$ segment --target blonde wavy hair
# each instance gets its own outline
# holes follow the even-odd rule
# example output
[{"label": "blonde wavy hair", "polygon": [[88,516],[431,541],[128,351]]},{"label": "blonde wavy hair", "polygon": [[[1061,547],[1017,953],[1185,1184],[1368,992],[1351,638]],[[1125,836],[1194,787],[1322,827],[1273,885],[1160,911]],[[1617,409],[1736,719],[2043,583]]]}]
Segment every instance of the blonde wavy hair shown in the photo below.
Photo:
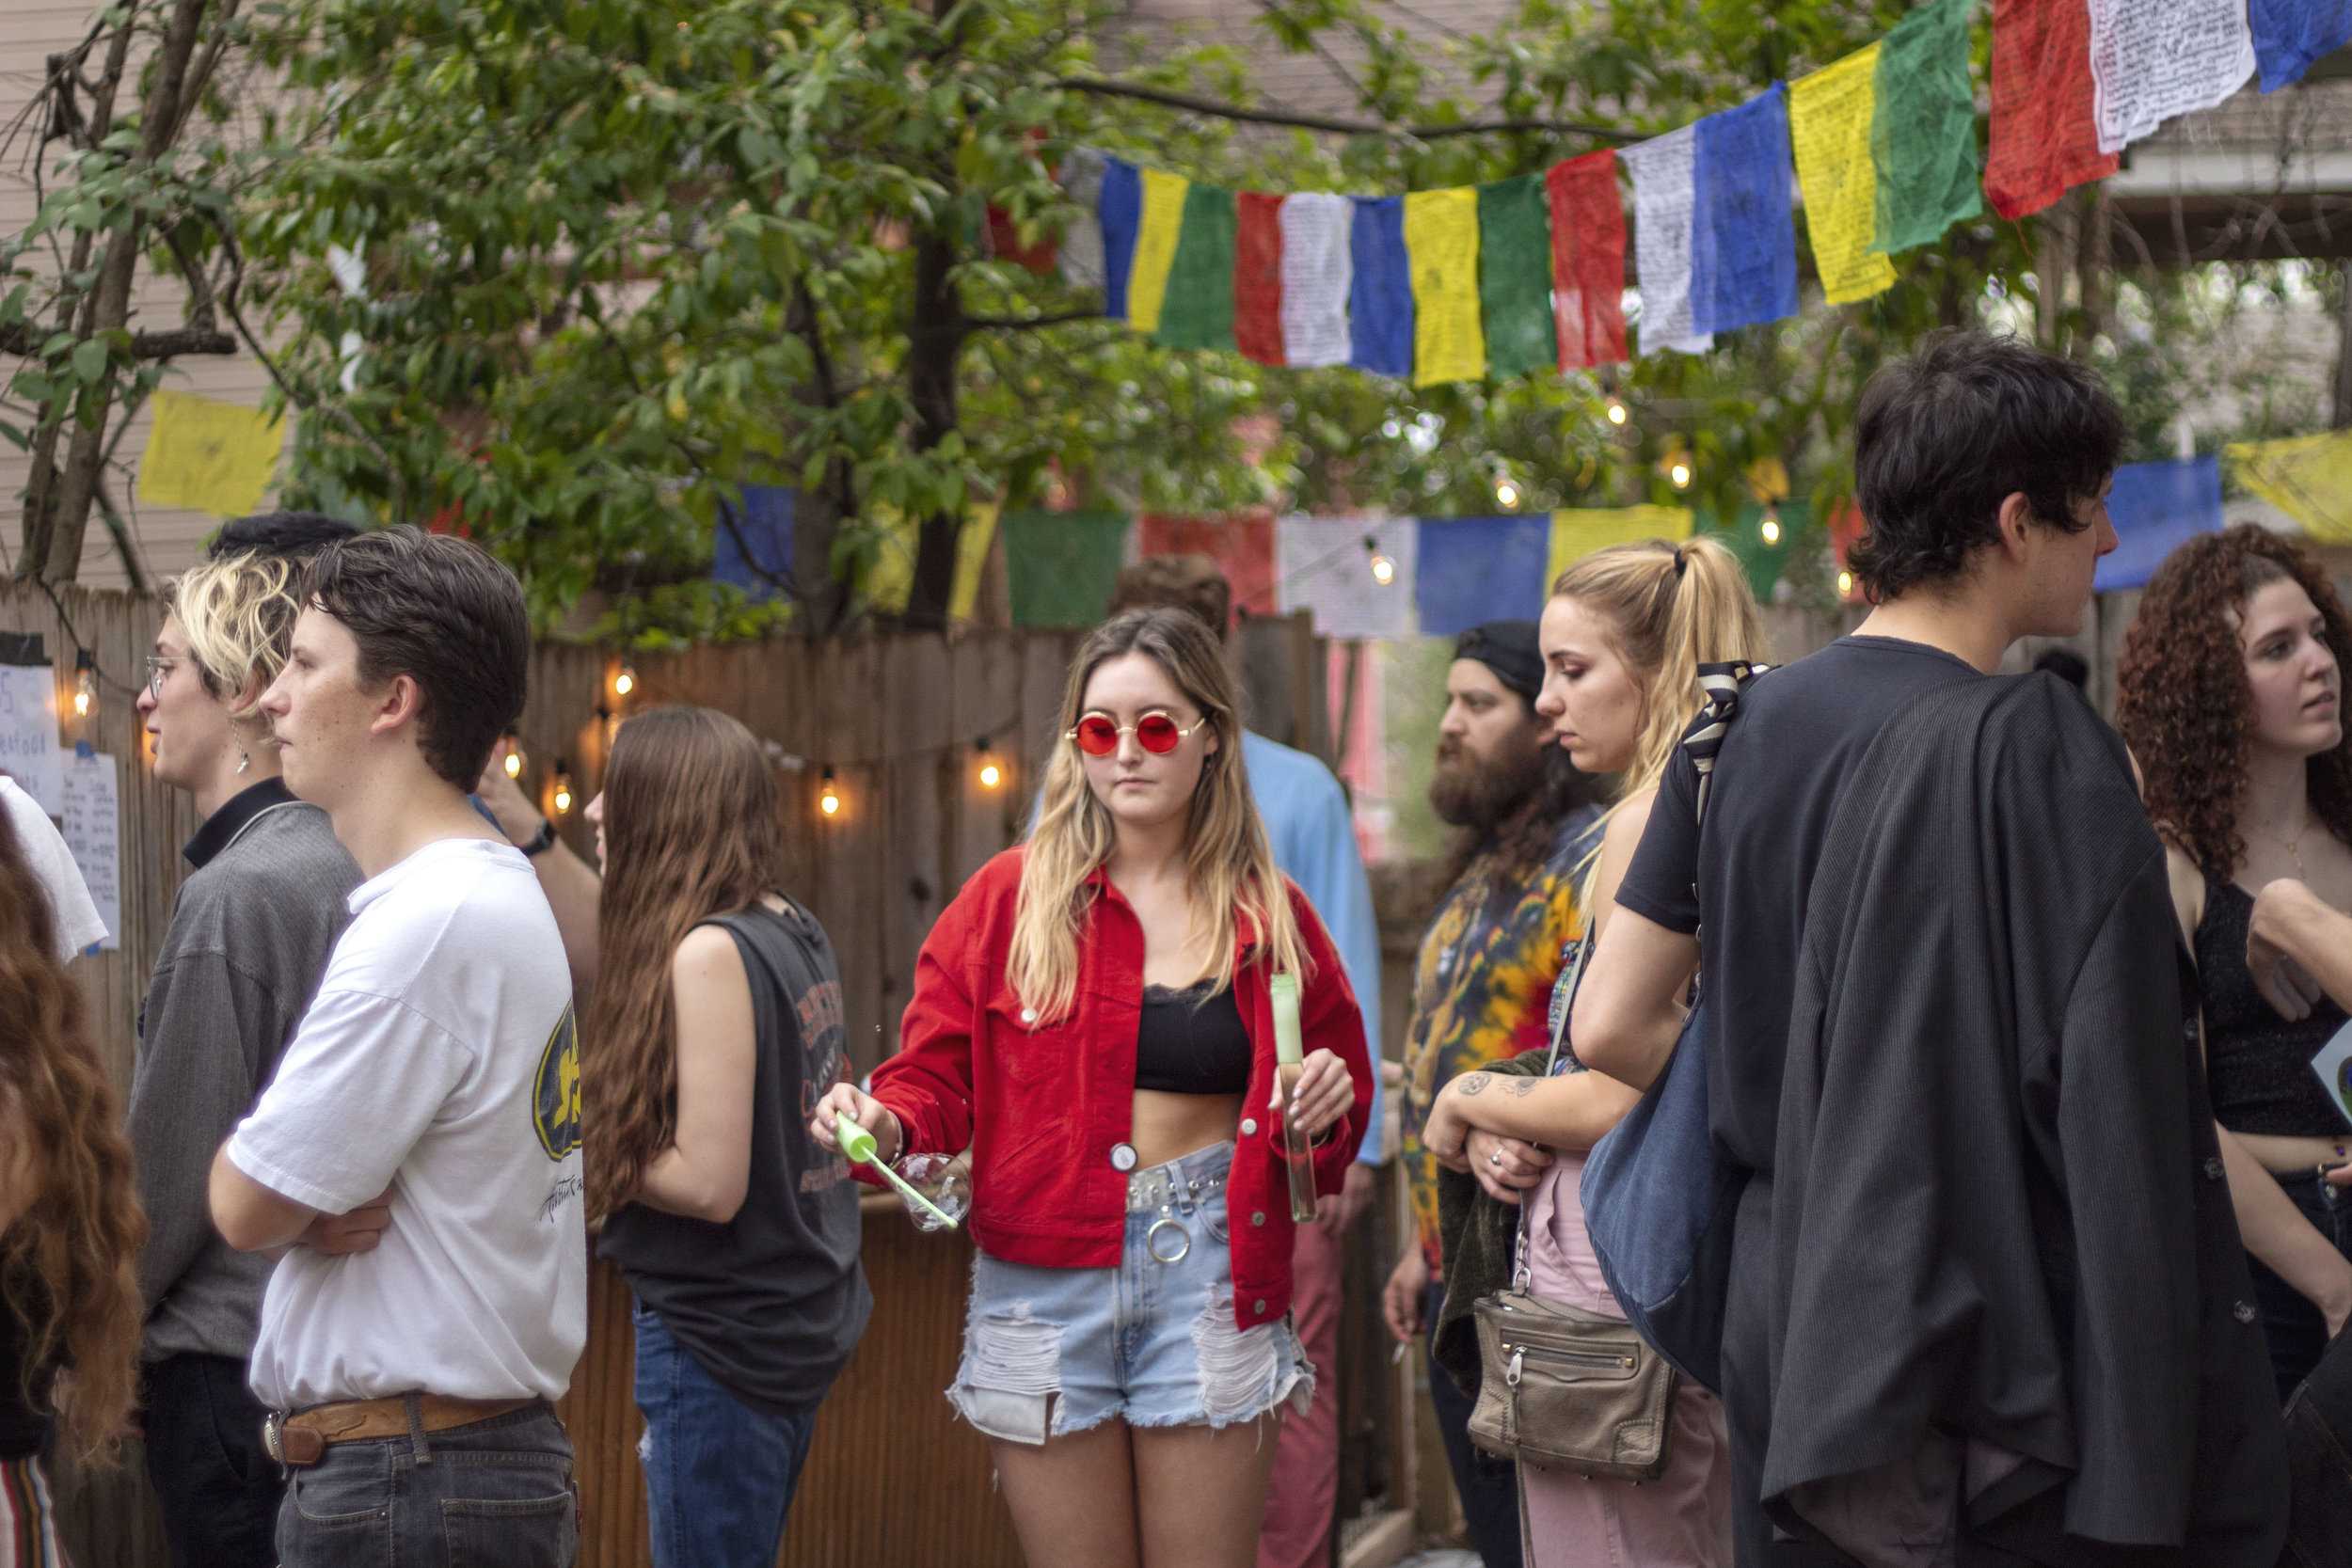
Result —
[{"label": "blonde wavy hair", "polygon": [[1253,961],[1305,977],[1305,947],[1247,781],[1236,694],[1215,635],[1196,615],[1163,608],[1131,610],[1102,625],[1083,643],[1069,673],[1044,784],[1042,804],[1025,853],[1008,963],[1008,982],[1024,1006],[1051,1020],[1066,1014],[1074,997],[1079,966],[1078,939],[1088,904],[1087,879],[1108,861],[1116,843],[1113,818],[1089,787],[1080,754],[1063,736],[1077,723],[1091,675],[1111,659],[1136,653],[1153,659],[1201,715],[1219,744],[1207,755],[1190,807],[1186,839],[1186,869],[1196,937],[1205,938],[1214,961],[1205,973],[1221,990],[1234,980],[1237,923],[1246,918],[1260,935]]},{"label": "blonde wavy hair", "polygon": [[[297,565],[285,558],[249,551],[200,563],[177,578],[167,590],[167,605],[186,638],[203,687],[209,695],[230,702],[230,719],[246,723],[257,718],[259,694],[278,676],[287,659],[292,629],[301,609],[294,594]],[[251,681],[255,701],[240,704],[236,701]]]},{"label": "blonde wavy hair", "polygon": [[[1643,717],[1632,760],[1620,774],[1617,797],[1608,815],[1613,816],[1625,801],[1658,784],[1701,700],[1696,679],[1699,665],[1761,657],[1766,649],[1759,611],[1739,559],[1718,542],[1701,537],[1678,545],[1660,539],[1603,547],[1577,560],[1552,583],[1550,597],[1575,599],[1602,619],[1641,694]],[[1586,860],[1584,895],[1588,908],[1598,863],[1597,850]]]}]

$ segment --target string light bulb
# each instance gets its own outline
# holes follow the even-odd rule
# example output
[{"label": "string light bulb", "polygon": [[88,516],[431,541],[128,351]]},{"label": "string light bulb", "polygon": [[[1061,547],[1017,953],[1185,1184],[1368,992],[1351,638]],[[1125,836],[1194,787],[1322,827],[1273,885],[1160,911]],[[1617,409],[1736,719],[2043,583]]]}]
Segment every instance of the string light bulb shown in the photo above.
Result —
[{"label": "string light bulb", "polygon": [[1836,581],[1839,597],[1843,599],[1851,595],[1853,590],[1854,578],[1850,571],[1841,570],[1838,574]]},{"label": "string light bulb", "polygon": [[1670,461],[1667,470],[1667,476],[1672,486],[1678,491],[1687,489],[1692,483],[1692,471],[1688,460],[1679,455]]},{"label": "string light bulb", "polygon": [[1383,551],[1375,536],[1366,533],[1362,541],[1368,556],[1370,573],[1376,586],[1386,587],[1393,584],[1396,573],[1395,562]]},{"label": "string light bulb", "polygon": [[637,684],[637,677],[632,666],[625,663],[619,667],[612,680],[612,689],[615,695],[625,698],[631,694]]},{"label": "string light bulb", "polygon": [[574,788],[567,759],[559,759],[556,766],[552,802],[555,814],[559,816],[568,815],[574,803]]},{"label": "string light bulb", "polygon": [[1626,425],[1629,418],[1629,410],[1620,398],[1612,395],[1607,404],[1605,413],[1608,423],[1618,428]]},{"label": "string light bulb", "polygon": [[998,790],[1004,782],[1004,771],[987,737],[983,736],[975,742],[975,755],[978,765],[977,774],[977,780],[982,788],[992,791]]},{"label": "string light bulb", "polygon": [[1514,483],[1507,479],[1498,479],[1496,485],[1497,502],[1506,508],[1516,507],[1519,499],[1519,491]]},{"label": "string light bulb", "polygon": [[834,769],[829,765],[822,768],[820,778],[820,789],[818,802],[820,813],[828,818],[838,815],[842,806],[842,800],[836,785]]},{"label": "string light bulb", "polygon": [[1765,511],[1760,528],[1760,533],[1763,543],[1769,546],[1778,546],[1783,536],[1783,531],[1776,506],[1768,506]]},{"label": "string light bulb", "polygon": [[75,684],[72,705],[76,718],[87,719],[96,711],[99,702],[94,657],[87,649],[79,649],[75,657]]},{"label": "string light bulb", "polygon": [[506,734],[507,744],[501,766],[506,777],[511,780],[519,780],[527,763],[527,759],[515,732],[511,730]]}]

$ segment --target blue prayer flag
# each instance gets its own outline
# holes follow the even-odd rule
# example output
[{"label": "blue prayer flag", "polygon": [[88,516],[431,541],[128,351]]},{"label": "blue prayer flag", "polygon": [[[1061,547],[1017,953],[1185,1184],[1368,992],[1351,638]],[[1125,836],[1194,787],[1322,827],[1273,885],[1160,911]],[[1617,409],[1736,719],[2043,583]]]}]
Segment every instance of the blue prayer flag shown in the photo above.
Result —
[{"label": "blue prayer flag", "polygon": [[761,484],[742,484],[739,505],[721,496],[712,572],[714,579],[742,587],[755,601],[774,597],[779,592],[776,579],[789,580],[794,560],[795,491],[787,487]]},{"label": "blue prayer flag", "polygon": [[2249,19],[2258,63],[2261,90],[2266,94],[2298,81],[2313,62],[2352,41],[2352,0],[2249,0]]},{"label": "blue prayer flag", "polygon": [[1415,589],[1421,631],[1426,636],[1453,636],[1489,620],[1539,617],[1547,595],[1551,528],[1549,514],[1465,518],[1420,518]]},{"label": "blue prayer flag", "polygon": [[1106,159],[1096,208],[1104,250],[1105,302],[1104,315],[1120,323],[1128,318],[1128,290],[1141,218],[1142,198],[1139,173],[1134,165],[1115,157]]},{"label": "blue prayer flag", "polygon": [[1777,83],[1741,106],[1696,120],[1693,193],[1692,306],[1697,331],[1711,333],[1795,315],[1798,309],[1797,258],[1791,184],[1793,166],[1786,84]]},{"label": "blue prayer flag", "polygon": [[1413,369],[1415,315],[1409,262],[1404,237],[1402,198],[1357,198],[1351,225],[1352,276],[1349,301],[1352,365],[1392,377],[1409,377]]},{"label": "blue prayer flag", "polygon": [[2172,549],[2198,534],[2220,531],[2224,521],[2219,458],[2209,456],[2126,465],[2116,469],[2107,508],[2120,542],[2117,549],[2100,561],[2094,578],[2094,591],[2106,592],[2142,587]]}]

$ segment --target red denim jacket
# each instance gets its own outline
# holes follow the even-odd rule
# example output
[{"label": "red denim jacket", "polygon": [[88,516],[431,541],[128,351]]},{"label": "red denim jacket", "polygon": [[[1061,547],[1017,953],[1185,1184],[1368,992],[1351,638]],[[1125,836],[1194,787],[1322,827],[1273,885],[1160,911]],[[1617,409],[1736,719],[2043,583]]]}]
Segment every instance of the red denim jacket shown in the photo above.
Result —
[{"label": "red denim jacket", "polygon": [[[1064,1019],[1041,1024],[1011,991],[1005,975],[1025,852],[1018,847],[992,859],[941,915],[921,950],[898,1053],[875,1069],[871,1092],[900,1119],[908,1152],[974,1151],[972,1233],[980,1248],[1004,1261],[1045,1267],[1110,1268],[1120,1264],[1125,1229],[1127,1170],[1145,953],[1143,930],[1130,905],[1099,868],[1088,880],[1094,893],[1079,939],[1080,972],[1074,1003]],[[1275,1124],[1262,1110],[1271,1100],[1276,1055],[1266,968],[1252,962],[1256,933],[1242,923],[1234,997],[1253,1044],[1253,1061],[1227,1189],[1235,1320],[1242,1329],[1279,1320],[1290,1306],[1293,1226]],[[1349,1069],[1355,1105],[1312,1156],[1317,1191],[1338,1193],[1365,1132],[1371,1073],[1359,1008],[1333,944],[1305,895],[1285,880],[1309,967],[1300,996],[1303,1050],[1330,1049]]]}]

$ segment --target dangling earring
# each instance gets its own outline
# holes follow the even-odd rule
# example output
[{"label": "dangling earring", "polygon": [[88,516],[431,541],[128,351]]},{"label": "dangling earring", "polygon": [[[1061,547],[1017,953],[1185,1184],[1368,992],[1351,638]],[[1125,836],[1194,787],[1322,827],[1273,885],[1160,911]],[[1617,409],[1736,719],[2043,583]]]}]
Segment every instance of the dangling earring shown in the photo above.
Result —
[{"label": "dangling earring", "polygon": [[250,762],[249,751],[241,748],[240,754],[240,764],[235,771],[239,775],[243,775],[249,769]]}]

